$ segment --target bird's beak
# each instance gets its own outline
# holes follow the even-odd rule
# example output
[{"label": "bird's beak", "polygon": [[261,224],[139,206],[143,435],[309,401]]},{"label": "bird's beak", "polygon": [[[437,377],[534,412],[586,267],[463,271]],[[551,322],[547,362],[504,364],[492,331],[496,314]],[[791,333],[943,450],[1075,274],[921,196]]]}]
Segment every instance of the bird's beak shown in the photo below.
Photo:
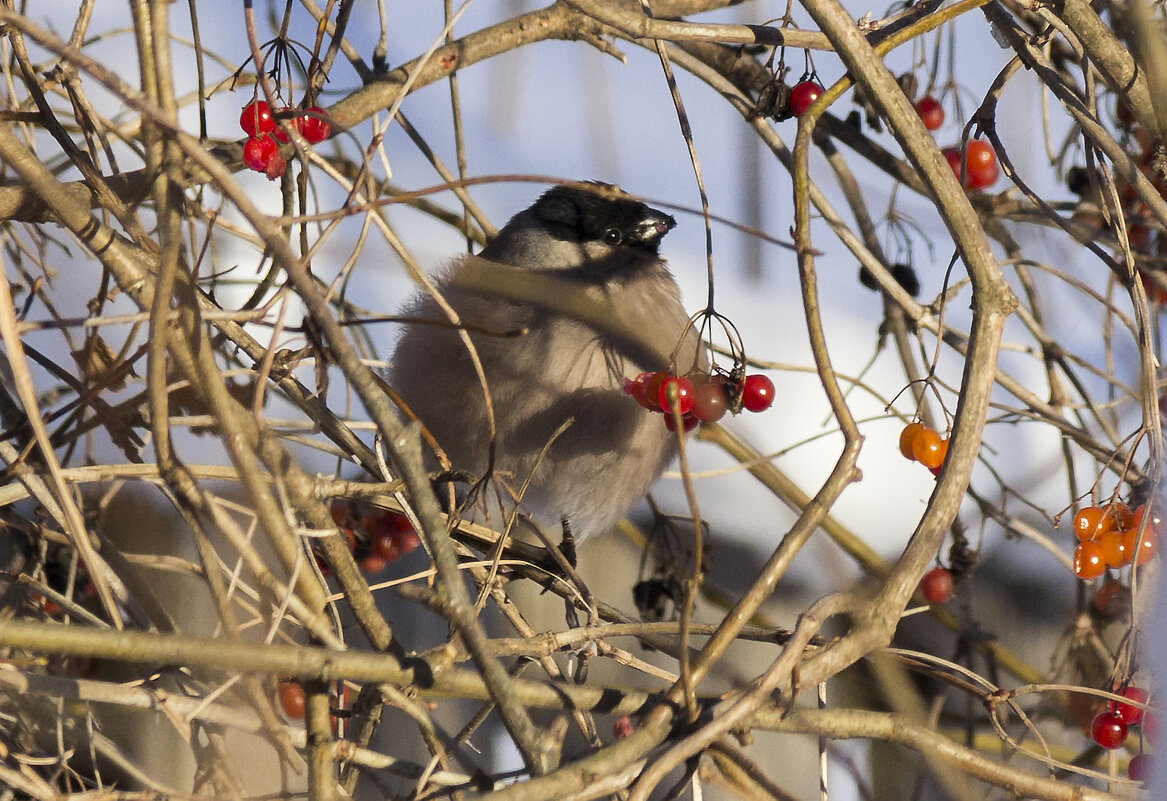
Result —
[{"label": "bird's beak", "polygon": [[647,245],[656,246],[667,232],[676,226],[676,220],[670,215],[648,207],[646,216],[636,228],[635,232],[636,238]]}]

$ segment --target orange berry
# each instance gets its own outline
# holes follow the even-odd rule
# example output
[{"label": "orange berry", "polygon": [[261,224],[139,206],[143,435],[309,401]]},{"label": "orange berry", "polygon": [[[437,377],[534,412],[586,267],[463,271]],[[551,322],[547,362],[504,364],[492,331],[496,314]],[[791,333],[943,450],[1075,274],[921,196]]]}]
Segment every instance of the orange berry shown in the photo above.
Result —
[{"label": "orange berry", "polygon": [[1107,567],[1114,568],[1121,568],[1130,562],[1132,558],[1132,553],[1128,548],[1134,544],[1133,536],[1128,539],[1125,532],[1111,530],[1102,535],[1098,541],[1102,549],[1103,557]]},{"label": "orange berry", "polygon": [[912,450],[914,459],[930,469],[936,469],[942,464],[947,450],[947,440],[941,438],[938,433],[929,429],[918,432],[912,441]]},{"label": "orange berry", "polygon": [[903,429],[899,438],[899,450],[904,457],[910,461],[915,461],[912,449],[912,444],[915,437],[918,433],[924,431],[925,427],[922,423],[916,422],[911,422]]},{"label": "orange berry", "polygon": [[[1159,537],[1164,525],[1163,517],[1155,510],[1151,510],[1150,516],[1145,525],[1141,524],[1146,511],[1146,504],[1139,506],[1133,513],[1134,521],[1132,527],[1124,534],[1129,535],[1130,552],[1136,565],[1143,565],[1154,557],[1158,549]],[[1141,525],[1142,533],[1141,541],[1137,541]]]},{"label": "orange berry", "polygon": [[303,688],[298,684],[287,681],[281,681],[278,688],[280,701],[285,715],[290,719],[304,719],[306,707],[306,697]]},{"label": "orange berry", "polygon": [[1097,540],[1103,535],[1112,530],[1114,526],[1114,517],[1105,513],[1100,507],[1089,506],[1082,509],[1075,515],[1073,523],[1074,530],[1078,540],[1082,542],[1093,540]]},{"label": "orange berry", "polygon": [[1103,553],[1102,547],[1099,543],[1091,541],[1078,543],[1073,555],[1073,570],[1075,575],[1082,580],[1089,580],[1099,577],[1105,572],[1106,564]]},{"label": "orange berry", "polygon": [[1117,502],[1111,505],[1110,510],[1117,521],[1116,528],[1123,530],[1131,528],[1136,521],[1134,513],[1127,505],[1121,502]]},{"label": "orange berry", "polygon": [[1157,553],[1159,541],[1158,535],[1153,527],[1148,526],[1143,532],[1141,543],[1138,539],[1138,529],[1132,529],[1124,533],[1124,542],[1130,555],[1134,560],[1136,565],[1143,565],[1152,559]]},{"label": "orange berry", "polygon": [[[1158,533],[1162,533],[1164,526],[1164,521],[1163,517],[1157,509],[1152,509],[1150,517],[1147,523],[1147,527],[1155,528]],[[1131,518],[1131,528],[1136,528],[1140,525],[1143,518],[1147,513],[1147,504],[1140,504],[1133,512]]]}]

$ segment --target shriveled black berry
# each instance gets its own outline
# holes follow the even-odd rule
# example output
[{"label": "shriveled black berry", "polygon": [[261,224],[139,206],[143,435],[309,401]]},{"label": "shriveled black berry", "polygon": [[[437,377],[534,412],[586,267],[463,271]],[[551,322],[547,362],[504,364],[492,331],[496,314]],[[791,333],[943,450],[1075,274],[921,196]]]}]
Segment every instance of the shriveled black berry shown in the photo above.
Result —
[{"label": "shriveled black berry", "polygon": [[1079,196],[1085,196],[1090,190],[1090,180],[1088,172],[1083,166],[1074,166],[1067,171],[1066,178],[1067,187],[1070,191]]},{"label": "shriveled black berry", "polygon": [[861,285],[873,291],[878,291],[880,287],[874,276],[866,266],[861,266],[859,272],[858,278]]},{"label": "shriveled black berry", "polygon": [[[898,263],[890,266],[889,271],[899,284],[914,298],[918,296],[920,289],[919,280],[913,268],[909,264]],[[864,265],[859,271],[859,281],[865,287],[873,291],[878,291],[880,287],[874,276]]]},{"label": "shriveled black berry", "polygon": [[909,264],[897,263],[892,266],[890,271],[892,275],[896,280],[913,298],[917,297],[920,291],[920,282],[914,270]]}]

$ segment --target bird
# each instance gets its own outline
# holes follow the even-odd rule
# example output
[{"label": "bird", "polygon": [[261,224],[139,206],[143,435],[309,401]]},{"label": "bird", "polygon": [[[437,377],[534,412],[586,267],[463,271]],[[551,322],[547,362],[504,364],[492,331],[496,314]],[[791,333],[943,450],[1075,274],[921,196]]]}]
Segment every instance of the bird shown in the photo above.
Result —
[{"label": "bird", "polygon": [[[428,429],[455,469],[479,478],[488,474],[508,490],[478,501],[476,514],[497,525],[515,507],[546,532],[562,524],[565,538],[577,542],[610,530],[649,489],[678,452],[677,435],[621,390],[628,381],[647,371],[704,369],[708,362],[702,342],[681,301],[680,290],[659,251],[661,240],[676,224],[674,218],[605,183],[556,184],[511,219],[479,253],[455,259],[433,282],[440,295],[458,317],[456,327],[431,293],[420,289],[403,309],[405,324],[390,362],[386,380],[405,408]],[[482,367],[482,382],[465,340],[472,342]]]}]

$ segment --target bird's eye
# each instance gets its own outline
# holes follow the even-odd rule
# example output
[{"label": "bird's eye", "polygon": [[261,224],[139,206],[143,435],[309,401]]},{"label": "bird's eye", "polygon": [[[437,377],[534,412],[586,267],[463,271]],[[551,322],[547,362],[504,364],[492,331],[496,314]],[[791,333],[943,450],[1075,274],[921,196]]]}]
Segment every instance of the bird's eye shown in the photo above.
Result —
[{"label": "bird's eye", "polygon": [[622,235],[619,229],[615,228],[611,228],[603,231],[603,241],[608,244],[613,245],[619,245],[622,240]]}]

